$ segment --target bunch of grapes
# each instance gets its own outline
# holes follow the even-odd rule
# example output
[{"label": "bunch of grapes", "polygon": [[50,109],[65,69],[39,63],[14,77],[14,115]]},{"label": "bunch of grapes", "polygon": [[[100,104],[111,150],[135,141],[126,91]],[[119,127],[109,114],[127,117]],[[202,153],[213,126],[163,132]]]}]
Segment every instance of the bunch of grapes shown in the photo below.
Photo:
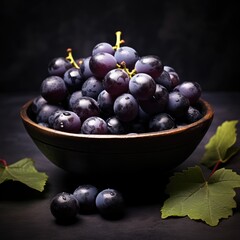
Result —
[{"label": "bunch of grapes", "polygon": [[123,134],[142,133],[160,131],[176,128],[184,125],[192,123],[203,117],[198,105],[202,90],[200,84],[195,82],[180,81],[179,75],[171,66],[164,65],[158,55],[148,55],[140,56],[136,49],[125,45],[125,41],[121,39],[121,33],[119,30],[116,34],[116,44],[112,45],[106,42],[101,42],[94,46],[90,55],[84,58],[74,59],[72,53],[72,49],[67,49],[67,57],[58,57],[51,60],[48,66],[48,71],[49,75],[42,81],[39,96],[35,98],[32,104],[32,110],[35,115],[35,121],[39,124],[57,130],[74,133],[93,134]]}]

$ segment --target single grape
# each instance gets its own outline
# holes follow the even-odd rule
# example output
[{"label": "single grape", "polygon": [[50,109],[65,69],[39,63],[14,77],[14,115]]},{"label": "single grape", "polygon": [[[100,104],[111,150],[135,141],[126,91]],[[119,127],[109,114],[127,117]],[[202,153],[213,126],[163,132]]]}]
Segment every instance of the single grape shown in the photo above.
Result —
[{"label": "single grape", "polygon": [[114,105],[113,107],[115,115],[122,121],[127,122],[134,120],[137,117],[138,113],[139,106],[137,101],[132,95],[128,93],[125,93],[116,98],[115,102],[114,100]]},{"label": "single grape", "polygon": [[54,75],[62,77],[65,72],[69,69],[72,68],[72,64],[69,61],[62,57],[59,57],[52,59],[49,64],[48,67],[48,71],[50,75]]},{"label": "single grape", "polygon": [[180,80],[179,75],[175,72],[169,72],[170,77],[171,81],[172,85],[171,83],[173,89],[175,87],[179,84],[180,84]]},{"label": "single grape", "polygon": [[66,85],[69,92],[71,93],[76,91],[81,90],[82,85],[84,81],[84,79],[79,69],[73,67],[69,69],[64,73],[63,79]]},{"label": "single grape", "polygon": [[167,89],[163,86],[159,84],[156,84],[156,90],[152,98],[146,100],[140,101],[139,100],[139,104],[144,112],[149,114],[152,115],[160,113],[165,111],[168,101],[169,97],[169,93]]},{"label": "single grape", "polygon": [[135,65],[135,69],[137,73],[145,73],[149,75],[154,79],[160,76],[163,70],[163,66],[162,62],[159,58],[158,56],[152,55],[148,55],[142,57],[137,61]]},{"label": "single grape", "polygon": [[102,78],[111,70],[115,68],[116,68],[117,62],[114,56],[108,53],[105,53],[101,52],[92,56],[89,61],[89,65],[90,69],[95,76],[101,78]]},{"label": "single grape", "polygon": [[123,215],[125,206],[123,197],[121,193],[118,190],[109,188],[107,189],[105,189],[98,193],[98,194],[96,198],[96,206],[101,215],[108,218],[117,218],[122,216]]},{"label": "single grape", "polygon": [[80,70],[83,77],[86,79],[92,76],[93,76],[93,74],[91,70],[90,71],[89,63],[91,56],[88,57],[83,59],[83,60],[80,66]]},{"label": "single grape", "polygon": [[108,132],[112,134],[122,134],[126,133],[123,123],[115,116],[111,116],[113,117],[109,117],[106,121],[108,129]]},{"label": "single grape", "polygon": [[68,106],[69,110],[72,110],[74,105],[79,99],[79,98],[83,97],[82,90],[77,90],[79,91],[76,91],[69,95],[68,100]]},{"label": "single grape", "polygon": [[179,92],[183,95],[189,99],[190,105],[193,105],[197,103],[201,95],[202,91],[200,84],[196,82],[192,82],[186,81],[178,85],[174,88],[174,91],[178,91]]},{"label": "single grape", "polygon": [[128,74],[122,69],[112,69],[106,74],[103,80],[103,85],[105,90],[112,96],[116,97],[124,93],[128,92],[129,88],[129,79],[130,81]]},{"label": "single grape", "polygon": [[169,93],[169,98],[167,106],[167,112],[171,115],[176,118],[180,118],[187,114],[188,109],[190,105],[189,99],[180,93],[180,92],[175,91]]},{"label": "single grape", "polygon": [[107,124],[104,119],[101,118],[96,116],[94,116],[87,118],[83,123],[81,129],[81,133],[86,134],[107,134],[108,132]]},{"label": "single grape", "polygon": [[47,103],[47,101],[40,95],[36,97],[35,97],[31,105],[31,109],[34,114],[37,114],[39,112],[43,105]]},{"label": "single grape", "polygon": [[103,114],[105,114],[109,116],[109,115],[113,115],[114,111],[113,112],[113,107],[115,98],[112,96],[104,89],[104,90],[99,93],[97,100],[99,107]]},{"label": "single grape", "polygon": [[155,79],[156,83],[160,84],[166,88],[169,92],[173,90],[179,83],[180,82],[175,80],[177,79],[173,78],[173,73],[170,73],[164,70],[163,70],[162,74],[157,78]]},{"label": "single grape", "polygon": [[66,110],[64,109],[60,109],[56,111],[51,114],[48,118],[48,123],[50,128],[53,128],[53,124],[54,124],[56,118]]},{"label": "single grape", "polygon": [[112,45],[106,42],[102,42],[100,43],[99,43],[94,47],[92,51],[92,55],[94,55],[98,53],[103,53],[101,52],[112,54],[110,55],[114,55],[115,52]]},{"label": "single grape", "polygon": [[156,88],[156,84],[152,77],[150,75],[143,73],[140,73],[136,74],[130,79],[129,84],[129,92],[138,100],[145,100],[150,99],[154,95]]},{"label": "single grape", "polygon": [[152,117],[149,122],[149,131],[154,131],[152,132],[167,130],[172,129],[176,127],[175,124],[174,120],[169,114],[165,113],[161,113]]},{"label": "single grape", "polygon": [[202,113],[196,108],[191,106],[189,106],[188,111],[186,115],[185,119],[187,123],[191,123],[195,122],[199,120],[203,117]]},{"label": "single grape", "polygon": [[53,128],[56,130],[73,133],[79,133],[81,129],[81,121],[78,115],[75,113],[71,111],[63,110],[60,114],[56,116],[53,122]]},{"label": "single grape", "polygon": [[72,107],[72,111],[76,113],[80,118],[82,122],[86,120],[88,118],[93,116],[97,116],[100,114],[100,110],[98,104],[96,100],[90,97],[80,97],[80,98],[76,100]]},{"label": "single grape", "polygon": [[123,62],[125,63],[127,68],[130,70],[134,69],[135,64],[139,59],[139,55],[136,50],[131,47],[127,46],[122,46],[115,51],[114,56],[119,64],[121,64]]},{"label": "single grape", "polygon": [[68,222],[73,220],[76,219],[79,209],[78,203],[76,199],[72,194],[64,192],[60,192],[62,193],[59,193],[52,198],[50,205],[50,210],[53,216],[58,220],[62,222]]},{"label": "single grape", "polygon": [[49,103],[45,104],[44,104],[37,114],[36,117],[36,122],[39,123],[49,123],[48,120],[50,115],[55,114],[53,113],[59,110],[63,110],[63,107],[57,105],[47,104]]},{"label": "single grape", "polygon": [[40,91],[41,95],[48,103],[57,104],[64,101],[66,98],[68,94],[68,91],[66,85],[64,81],[61,77],[55,76],[51,76],[46,78],[42,81]]},{"label": "single grape", "polygon": [[95,203],[96,197],[99,191],[98,190],[96,187],[90,184],[84,184],[79,186],[74,190],[73,194],[76,199],[77,199],[79,207],[79,211],[82,213],[92,213],[96,211],[96,205]]},{"label": "single grape", "polygon": [[93,76],[91,76],[83,83],[82,88],[82,92],[83,96],[86,96],[94,98],[96,101],[100,92],[104,89],[103,84],[103,82],[97,78]]}]

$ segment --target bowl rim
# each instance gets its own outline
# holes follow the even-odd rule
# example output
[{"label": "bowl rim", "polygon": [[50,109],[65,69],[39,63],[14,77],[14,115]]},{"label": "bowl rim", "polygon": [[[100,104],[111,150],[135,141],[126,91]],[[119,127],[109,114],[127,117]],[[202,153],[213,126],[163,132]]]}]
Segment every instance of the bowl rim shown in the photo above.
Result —
[{"label": "bowl rim", "polygon": [[140,133],[134,134],[93,134],[73,133],[65,132],[53,129],[40,125],[35,122],[29,117],[27,112],[32,103],[34,99],[34,98],[30,100],[29,100],[24,104],[21,106],[20,111],[20,116],[22,120],[25,125],[29,125],[33,128],[37,129],[42,132],[56,136],[56,137],[59,136],[63,137],[64,136],[70,138],[93,139],[130,139],[156,137],[168,135],[173,135],[181,133],[187,130],[189,130],[199,126],[205,123],[205,122],[212,121],[214,115],[214,111],[210,103],[205,100],[202,98],[199,99],[200,104],[204,107],[205,113],[203,117],[197,121],[193,123],[181,126],[177,128],[166,130],[154,132]]}]

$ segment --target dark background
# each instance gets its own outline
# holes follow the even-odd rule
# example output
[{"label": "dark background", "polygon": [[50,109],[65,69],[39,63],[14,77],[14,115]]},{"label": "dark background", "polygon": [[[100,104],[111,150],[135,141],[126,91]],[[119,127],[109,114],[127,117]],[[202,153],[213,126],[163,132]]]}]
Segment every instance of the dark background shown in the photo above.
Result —
[{"label": "dark background", "polygon": [[173,66],[183,81],[196,81],[200,83],[204,91],[233,91],[240,90],[239,77],[240,73],[239,60],[240,52],[239,25],[240,19],[239,10],[236,5],[238,1],[226,1],[222,2],[215,0],[209,1],[205,0],[197,1],[188,0],[182,1],[172,0],[148,0],[143,2],[122,0],[94,1],[87,0],[59,1],[34,0],[30,1],[3,0],[0,7],[1,15],[1,40],[2,44],[0,92],[19,92],[38,91],[41,81],[47,76],[47,65],[52,58],[66,55],[66,48],[72,48],[74,57],[85,57],[91,54],[92,48],[98,43],[104,41],[115,45],[115,32],[120,30],[126,45],[133,47],[138,51],[140,55],[154,54],[159,56],[165,65]]}]

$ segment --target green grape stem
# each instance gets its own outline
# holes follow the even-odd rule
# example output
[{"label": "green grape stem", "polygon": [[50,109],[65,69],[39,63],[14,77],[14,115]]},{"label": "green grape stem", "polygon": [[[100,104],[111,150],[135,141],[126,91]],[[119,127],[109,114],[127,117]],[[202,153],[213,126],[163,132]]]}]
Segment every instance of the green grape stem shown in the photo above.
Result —
[{"label": "green grape stem", "polygon": [[79,69],[80,68],[76,62],[75,61],[72,55],[72,49],[70,48],[67,49],[68,56],[65,58],[70,61],[70,62],[75,68]]},{"label": "green grape stem", "polygon": [[4,168],[7,168],[8,166],[6,160],[2,159],[0,159],[0,163],[2,164]]},{"label": "green grape stem", "polygon": [[121,44],[125,42],[122,38],[121,40],[121,33],[122,35],[121,31],[118,31],[114,34],[116,34],[116,43],[114,47],[113,45],[113,49],[115,50],[119,49]]},{"label": "green grape stem", "polygon": [[123,61],[119,64],[117,64],[117,67],[122,69],[128,74],[130,78],[134,75],[136,74],[136,69],[131,70],[133,71],[128,71],[130,70],[126,67],[126,63]]}]

